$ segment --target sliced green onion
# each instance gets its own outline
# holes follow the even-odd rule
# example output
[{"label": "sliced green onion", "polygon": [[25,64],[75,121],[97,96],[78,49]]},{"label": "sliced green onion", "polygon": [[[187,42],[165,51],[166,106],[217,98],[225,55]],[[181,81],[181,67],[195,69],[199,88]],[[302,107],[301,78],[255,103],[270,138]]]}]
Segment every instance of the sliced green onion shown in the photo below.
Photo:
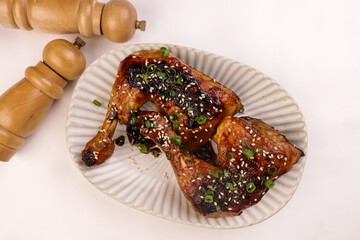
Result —
[{"label": "sliced green onion", "polygon": [[179,129],[179,125],[175,124],[177,125],[173,125],[172,128],[174,131],[178,131]]},{"label": "sliced green onion", "polygon": [[170,122],[175,123],[180,119],[181,115],[181,114],[174,112],[175,113],[171,113],[169,117]]},{"label": "sliced green onion", "polygon": [[218,204],[216,207],[216,211],[219,212],[221,211],[221,208]]},{"label": "sliced green onion", "polygon": [[200,180],[201,179],[205,178],[204,177],[204,176],[201,172],[199,175]]},{"label": "sliced green onion", "polygon": [[139,74],[139,75],[143,80],[147,85],[148,83],[148,79],[147,81],[148,75],[148,73],[142,73],[144,74]]},{"label": "sliced green onion", "polygon": [[252,157],[253,157],[254,153],[250,150],[249,149],[245,149],[242,153],[249,159]]},{"label": "sliced green onion", "polygon": [[151,124],[150,120],[146,120],[145,123],[145,124],[147,128],[151,128]]},{"label": "sliced green onion", "polygon": [[244,147],[247,145],[246,142],[241,142],[241,146]]},{"label": "sliced green onion", "polygon": [[265,182],[265,186],[268,188],[271,188],[275,186],[275,184],[272,180],[268,180]]},{"label": "sliced green onion", "polygon": [[255,148],[255,151],[256,153],[262,151],[262,149],[260,148]]},{"label": "sliced green onion", "polygon": [[204,201],[207,203],[212,203],[213,201],[213,196],[211,195],[205,195]]},{"label": "sliced green onion", "polygon": [[176,94],[174,90],[170,89],[168,89],[167,91],[166,89],[165,96],[168,98],[174,98]]},{"label": "sliced green onion", "polygon": [[249,182],[246,187],[247,192],[251,193],[255,191],[256,187],[254,183],[253,182]]},{"label": "sliced green onion", "polygon": [[273,166],[272,166],[268,168],[268,173],[271,175],[275,174],[277,172],[277,168]]},{"label": "sliced green onion", "polygon": [[188,148],[184,145],[183,144],[180,148],[183,153],[186,154],[189,152]]},{"label": "sliced green onion", "polygon": [[231,188],[233,184],[229,182],[227,182],[225,186],[227,188]]},{"label": "sliced green onion", "polygon": [[181,142],[181,137],[179,136],[175,136],[172,138],[172,142],[177,146],[180,146],[182,141]]},{"label": "sliced green onion", "polygon": [[242,177],[241,173],[240,175],[236,175],[234,176],[237,177],[239,176],[239,178],[236,182],[232,177],[233,182],[237,183],[241,181]]},{"label": "sliced green onion", "polygon": [[157,76],[160,77],[165,78],[166,77],[166,73],[161,72],[157,72]]},{"label": "sliced green onion", "polygon": [[244,107],[238,112],[240,113],[244,113],[245,110]]},{"label": "sliced green onion", "polygon": [[232,191],[234,191],[238,190],[238,188],[233,186],[235,185],[234,184],[229,182],[227,182],[225,186],[227,188]]},{"label": "sliced green onion", "polygon": [[176,70],[174,68],[170,68],[170,69],[166,71],[166,75],[171,78],[175,76],[176,74]]},{"label": "sliced green onion", "polygon": [[155,158],[159,157],[158,156],[158,152],[159,151],[155,150],[153,152]]},{"label": "sliced green onion", "polygon": [[229,151],[229,152],[226,153],[226,157],[229,159],[233,159],[234,157],[234,153]]},{"label": "sliced green onion", "polygon": [[140,144],[139,148],[140,146],[140,152],[145,153],[149,153],[149,147],[145,144],[141,143],[143,144]]},{"label": "sliced green onion", "polygon": [[199,116],[196,120],[197,123],[201,125],[202,124],[206,122],[207,121],[207,117],[204,115],[200,115],[202,116]]},{"label": "sliced green onion", "polygon": [[207,188],[212,191],[215,191],[216,187],[217,186],[213,187],[212,185],[208,185]]},{"label": "sliced green onion", "polygon": [[205,195],[212,195],[213,197],[214,193],[214,192],[210,190],[206,191]]},{"label": "sliced green onion", "polygon": [[130,122],[133,126],[134,125],[137,124],[138,120],[138,116],[132,116]]},{"label": "sliced green onion", "polygon": [[183,78],[181,77],[177,77],[176,80],[175,84],[176,82],[176,84],[183,85]]},{"label": "sliced green onion", "polygon": [[101,106],[101,102],[97,101],[99,100],[94,99],[93,101],[93,105],[94,103],[95,105],[100,107]]},{"label": "sliced green onion", "polygon": [[158,128],[158,125],[155,123],[153,123],[152,126],[154,128]]},{"label": "sliced green onion", "polygon": [[193,111],[192,107],[188,107],[187,110],[188,116],[191,117],[193,116],[193,112],[191,111]]},{"label": "sliced green onion", "polygon": [[224,175],[225,177],[229,177],[230,175],[230,173],[228,169],[225,169],[224,171]]},{"label": "sliced green onion", "polygon": [[216,178],[219,178],[223,176],[224,172],[221,170],[217,170],[214,174],[213,176]]},{"label": "sliced green onion", "polygon": [[261,184],[262,186],[265,180],[265,176],[264,175],[261,179]]},{"label": "sliced green onion", "polygon": [[155,64],[152,64],[147,67],[147,71],[148,73],[152,73],[155,72],[156,68],[157,68]]},{"label": "sliced green onion", "polygon": [[168,57],[170,55],[170,51],[165,47],[161,47],[160,50],[160,54],[161,52],[162,57]]}]

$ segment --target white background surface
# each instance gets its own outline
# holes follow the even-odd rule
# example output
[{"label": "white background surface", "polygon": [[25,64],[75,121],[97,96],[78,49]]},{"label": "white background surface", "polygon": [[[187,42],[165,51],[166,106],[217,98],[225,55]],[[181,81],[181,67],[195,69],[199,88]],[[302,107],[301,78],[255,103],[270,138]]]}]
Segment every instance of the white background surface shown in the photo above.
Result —
[{"label": "white background surface", "polygon": [[[359,149],[360,119],[359,107],[360,99],[360,2],[355,0],[302,0],[223,1],[161,0],[131,0],[138,12],[139,19],[147,20],[147,32],[138,32],[131,41],[121,44],[112,43],[102,36],[86,40],[87,44],[83,51],[89,64],[102,54],[118,46],[134,43],[149,43],[153,42],[177,44],[197,48],[225,56],[253,66],[278,82],[292,95],[303,111],[308,128],[309,148],[304,174],[297,191],[286,207],[268,220],[247,228],[228,230],[216,230],[199,228],[175,223],[155,217],[123,205],[105,195],[94,187],[82,176],[73,163],[68,153],[65,136],[67,110],[75,82],[69,84],[62,99],[55,102],[48,115],[34,134],[27,138],[25,144],[8,163],[0,163],[0,239],[184,239],[360,239],[360,179],[358,175],[360,167]],[[41,60],[42,49],[49,41],[60,37],[72,41],[78,35],[50,35],[32,31],[6,29],[0,26],[0,92],[2,93],[23,77],[25,69]]]}]

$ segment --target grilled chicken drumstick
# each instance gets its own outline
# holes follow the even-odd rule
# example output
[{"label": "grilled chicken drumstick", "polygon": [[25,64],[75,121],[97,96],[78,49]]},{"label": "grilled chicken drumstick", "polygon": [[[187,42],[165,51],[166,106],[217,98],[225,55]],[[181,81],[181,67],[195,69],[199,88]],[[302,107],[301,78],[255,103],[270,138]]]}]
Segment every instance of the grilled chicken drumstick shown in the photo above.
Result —
[{"label": "grilled chicken drumstick", "polygon": [[202,73],[194,69],[172,54],[166,49],[160,50],[147,50],[133,53],[120,63],[116,80],[113,86],[106,116],[102,126],[95,137],[88,142],[82,153],[82,159],[87,166],[102,163],[113,154],[114,148],[113,136],[117,123],[124,124],[131,122],[131,116],[144,104],[149,101],[154,102],[158,111],[170,119],[177,134],[181,136],[184,144],[191,153],[195,151],[206,144],[215,132],[218,124],[225,116],[233,115],[243,107],[240,100],[235,93]]},{"label": "grilled chicken drumstick", "polygon": [[[220,124],[213,138],[218,146],[218,155],[220,163],[217,167],[195,157],[191,154],[185,154],[180,150],[183,143],[183,138],[172,130],[170,121],[160,113],[152,112],[141,112],[138,122],[142,134],[157,143],[171,163],[179,185],[186,199],[190,205],[198,214],[209,217],[221,217],[239,215],[245,209],[259,202],[268,189],[274,186],[274,182],[277,178],[291,169],[292,165],[296,163],[302,154],[300,150],[290,144],[284,136],[260,120],[248,117],[238,118],[227,116]],[[145,123],[150,121],[150,125]]]}]

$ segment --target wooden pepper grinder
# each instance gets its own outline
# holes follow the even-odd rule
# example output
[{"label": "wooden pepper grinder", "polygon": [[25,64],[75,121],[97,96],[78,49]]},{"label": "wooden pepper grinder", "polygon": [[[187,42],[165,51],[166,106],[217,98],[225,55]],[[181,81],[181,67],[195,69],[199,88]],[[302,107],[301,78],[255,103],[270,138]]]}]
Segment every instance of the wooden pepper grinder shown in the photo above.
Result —
[{"label": "wooden pepper grinder", "polygon": [[69,33],[79,33],[86,37],[90,37],[94,35],[104,35],[110,40],[114,42],[124,42],[130,40],[135,33],[136,28],[145,31],[146,21],[137,21],[137,13],[133,5],[129,2],[125,0],[112,0],[105,4],[92,0],[0,0],[0,22],[4,27],[11,28],[18,28],[26,30],[36,29],[43,32],[60,34]]},{"label": "wooden pepper grinder", "polygon": [[43,51],[43,61],[41,61],[35,66],[28,67],[25,72],[25,77],[4,93],[0,98],[0,161],[8,161],[23,144],[26,137],[33,133],[36,128],[46,115],[54,100],[60,98],[63,94],[63,89],[67,83],[67,80],[73,80],[79,77],[86,67],[86,59],[79,49],[86,43],[78,37],[73,44],[65,40],[61,39],[53,40],[46,45]]}]

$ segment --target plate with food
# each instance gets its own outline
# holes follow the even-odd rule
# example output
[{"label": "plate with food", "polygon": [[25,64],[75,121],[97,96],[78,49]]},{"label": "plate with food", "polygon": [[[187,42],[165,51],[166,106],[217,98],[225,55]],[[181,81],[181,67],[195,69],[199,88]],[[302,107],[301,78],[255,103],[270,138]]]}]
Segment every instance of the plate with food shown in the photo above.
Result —
[{"label": "plate with food", "polygon": [[247,65],[228,58],[193,48],[168,44],[135,44],[117,48],[103,55],[90,65],[77,82],[68,111],[67,128],[67,141],[70,154],[76,166],[88,181],[109,196],[127,205],[150,214],[180,223],[209,228],[236,228],[249,226],[267,219],[283,208],[296,191],[304,169],[307,146],[307,132],[303,114],[293,98],[277,83],[266,75]]}]

